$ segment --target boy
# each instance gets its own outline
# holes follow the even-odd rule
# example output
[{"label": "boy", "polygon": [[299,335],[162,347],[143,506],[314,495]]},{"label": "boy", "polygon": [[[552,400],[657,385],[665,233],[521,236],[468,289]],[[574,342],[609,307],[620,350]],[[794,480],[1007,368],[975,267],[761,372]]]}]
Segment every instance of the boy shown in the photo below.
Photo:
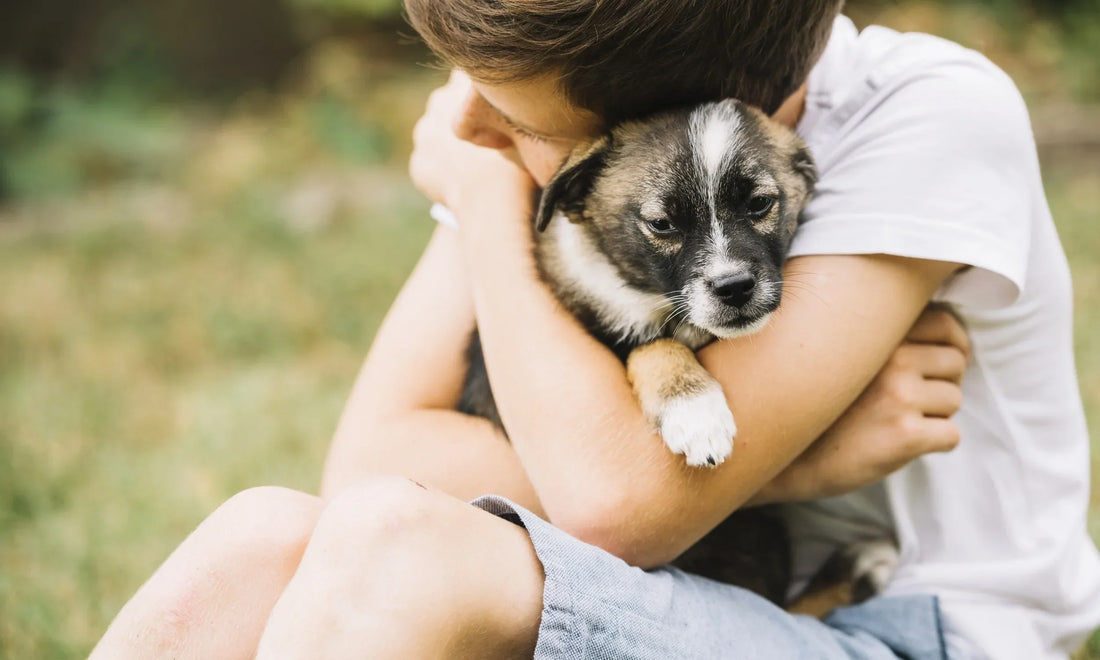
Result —
[{"label": "boy", "polygon": [[[1100,566],[1083,524],[1087,495],[1087,441],[1073,373],[1068,273],[1042,195],[1026,114],[1012,83],[980,56],[937,39],[873,29],[858,35],[833,0],[735,3],[408,0],[411,22],[445,60],[466,72],[436,95],[419,127],[411,170],[417,185],[460,217],[458,234],[440,229],[376,340],[330,455],[325,488],[332,493],[366,470],[414,476],[452,494],[504,493],[477,503],[516,526],[401,479],[342,489],[329,507],[280,494],[282,509],[299,511],[309,548],[286,551],[288,582],[266,590],[278,602],[267,621],[258,655],[405,657],[856,657],[1063,658],[1100,619]],[[724,387],[740,427],[735,458],[713,471],[688,470],[651,437],[617,361],[559,308],[535,275],[529,251],[531,198],[572,146],[615,122],[667,106],[736,95],[798,129],[817,158],[821,180],[792,248],[783,311],[758,336],[708,346],[699,357]],[[836,546],[864,537],[896,532],[903,556],[885,596],[835,613],[823,623],[787,615],[749,594],[661,567],[744,503],[843,495],[790,508],[798,577],[804,580]],[[888,396],[868,385],[888,360],[905,363],[907,352],[895,349],[928,301],[952,303],[968,325],[974,347],[955,424],[954,351],[923,352],[914,389],[900,391],[915,430],[877,443],[865,440]],[[477,422],[450,414],[465,335],[475,314],[510,447]],[[241,500],[210,524],[243,518]],[[202,527],[179,557],[199,556]],[[173,590],[155,576],[143,591]],[[454,463],[415,449],[429,444]]]}]

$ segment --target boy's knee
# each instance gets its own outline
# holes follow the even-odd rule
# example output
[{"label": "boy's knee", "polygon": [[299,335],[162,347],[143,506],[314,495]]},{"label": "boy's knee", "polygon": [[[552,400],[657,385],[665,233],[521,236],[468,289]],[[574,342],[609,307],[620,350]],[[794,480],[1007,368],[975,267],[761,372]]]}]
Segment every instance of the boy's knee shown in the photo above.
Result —
[{"label": "boy's knee", "polygon": [[351,549],[357,552],[374,550],[391,551],[412,543],[420,544],[426,538],[442,540],[441,532],[455,503],[452,498],[441,492],[429,490],[416,482],[402,477],[381,476],[363,480],[342,490],[326,507],[317,528],[314,542],[334,552]]},{"label": "boy's knee", "polygon": [[319,498],[301,492],[279,487],[256,487],[239,492],[224,503],[200,525],[190,541],[205,546],[217,546],[212,549],[216,555],[224,556],[227,561],[240,560],[247,562],[272,561],[296,563],[309,540],[324,505]]},{"label": "boy's knee", "polygon": [[[250,489],[234,495],[208,516],[141,588],[108,633],[104,650],[116,644],[142,644],[143,657],[166,657],[186,654],[180,650],[193,641],[193,633],[204,625],[212,608],[231,607],[225,603],[231,584],[268,584],[288,581],[295,570],[321,511],[320,499],[284,488],[265,487]],[[108,650],[92,657],[109,657]]]},{"label": "boy's knee", "polygon": [[435,517],[443,498],[450,499],[446,494],[428,489],[411,479],[395,476],[377,476],[359,481],[345,488],[326,505],[322,517],[322,524],[329,526],[334,523],[354,534],[371,535],[388,531],[397,532],[427,523]]}]

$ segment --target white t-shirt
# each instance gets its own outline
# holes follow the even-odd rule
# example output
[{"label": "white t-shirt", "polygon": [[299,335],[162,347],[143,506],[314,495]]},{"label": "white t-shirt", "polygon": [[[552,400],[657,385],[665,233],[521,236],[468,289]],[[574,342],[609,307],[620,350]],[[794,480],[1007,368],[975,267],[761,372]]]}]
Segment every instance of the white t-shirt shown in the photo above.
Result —
[{"label": "white t-shirt", "polygon": [[968,328],[974,351],[963,385],[963,405],[955,418],[962,440],[954,452],[923,456],[875,487],[841,497],[787,507],[796,549],[796,576],[806,578],[838,545],[867,536],[895,533],[901,548],[901,564],[886,593],[937,593],[955,643],[982,651],[994,660],[1065,658],[1100,621],[1100,558],[1085,528],[1089,494],[1089,445],[1072,354],[1072,296],[1068,267],[1046,203],[1026,107],[1010,79],[978,53],[934,37],[873,27],[859,33],[848,18],[839,18],[824,56],[811,73],[806,109],[798,130],[813,151],[821,178],[792,246],[792,255],[881,253],[962,263],[971,266],[950,279],[934,298],[952,305]]}]

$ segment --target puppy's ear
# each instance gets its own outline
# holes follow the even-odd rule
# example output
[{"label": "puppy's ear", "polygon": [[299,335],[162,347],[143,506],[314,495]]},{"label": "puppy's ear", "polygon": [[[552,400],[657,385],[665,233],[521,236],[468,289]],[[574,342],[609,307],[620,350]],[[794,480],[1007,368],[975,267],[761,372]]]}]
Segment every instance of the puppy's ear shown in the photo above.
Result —
[{"label": "puppy's ear", "polygon": [[818,180],[818,174],[815,162],[808,148],[805,144],[801,144],[796,150],[791,159],[791,167],[805,180],[807,197],[811,195]]},{"label": "puppy's ear", "polygon": [[579,221],[583,212],[584,202],[596,177],[603,168],[611,146],[610,136],[604,136],[594,142],[578,146],[572,152],[543,190],[536,217],[536,227],[539,232],[544,230],[559,208],[574,221]]},{"label": "puppy's ear", "polygon": [[788,209],[783,220],[783,225],[789,238],[793,235],[801,219],[802,212],[812,197],[818,177],[816,165],[808,148],[802,141],[796,139],[792,145],[794,148],[789,157],[790,171],[795,175],[786,180],[790,182],[788,189]]}]

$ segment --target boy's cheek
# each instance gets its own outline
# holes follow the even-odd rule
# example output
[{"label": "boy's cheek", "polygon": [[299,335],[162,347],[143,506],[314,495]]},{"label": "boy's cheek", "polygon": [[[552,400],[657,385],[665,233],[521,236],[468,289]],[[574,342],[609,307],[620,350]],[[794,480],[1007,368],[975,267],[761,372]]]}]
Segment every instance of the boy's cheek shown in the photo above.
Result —
[{"label": "boy's cheek", "polygon": [[570,148],[553,145],[533,145],[527,148],[517,148],[508,156],[528,172],[540,188],[545,186],[557,171],[570,152]]}]

